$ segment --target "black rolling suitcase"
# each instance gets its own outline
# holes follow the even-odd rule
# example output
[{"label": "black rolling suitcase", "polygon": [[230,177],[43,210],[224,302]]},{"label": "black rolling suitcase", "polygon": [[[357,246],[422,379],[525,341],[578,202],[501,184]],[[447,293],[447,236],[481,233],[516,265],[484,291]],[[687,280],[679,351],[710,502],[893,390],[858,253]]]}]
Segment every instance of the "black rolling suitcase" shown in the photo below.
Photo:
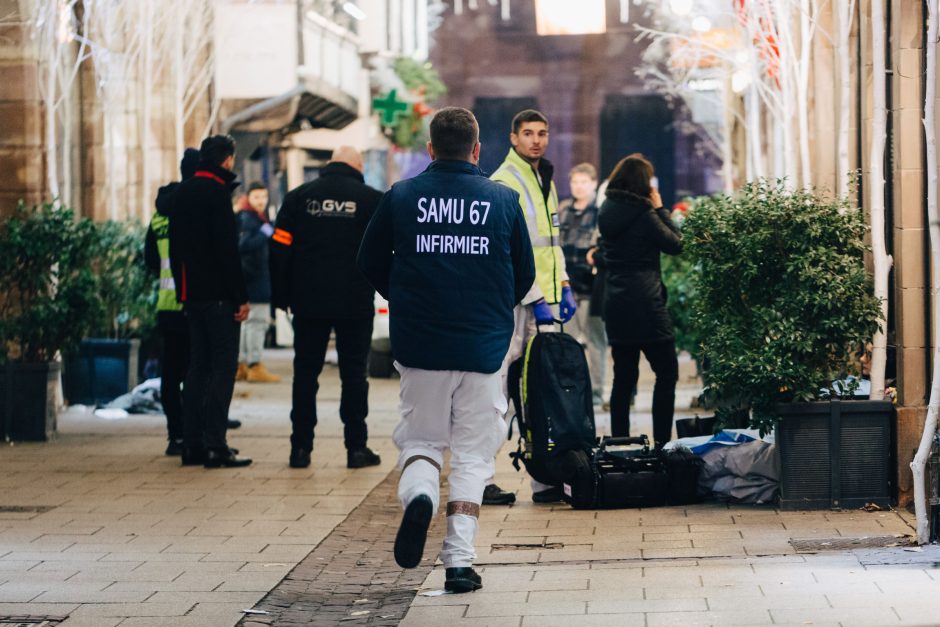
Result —
[{"label": "black rolling suitcase", "polygon": [[529,341],[524,358],[511,364],[508,375],[508,387],[515,407],[520,433],[517,451],[510,454],[518,471],[522,462],[533,479],[549,485],[559,485],[587,472],[592,449],[596,443],[596,437],[590,376],[583,348],[573,337],[562,332],[540,332]]}]

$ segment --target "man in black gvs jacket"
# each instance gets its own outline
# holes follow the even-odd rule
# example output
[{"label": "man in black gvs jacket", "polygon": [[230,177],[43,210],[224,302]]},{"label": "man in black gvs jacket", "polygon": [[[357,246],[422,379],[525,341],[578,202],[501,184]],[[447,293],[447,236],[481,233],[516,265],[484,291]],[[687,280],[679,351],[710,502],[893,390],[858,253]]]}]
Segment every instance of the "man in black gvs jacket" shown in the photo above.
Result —
[{"label": "man in black gvs jacket", "polygon": [[381,458],[367,447],[368,383],[366,373],[374,318],[374,291],[356,267],[356,255],[363,236],[382,194],[364,183],[362,156],[352,147],[341,147],[335,151],[330,162],[321,169],[319,178],[288,193],[278,214],[271,246],[272,303],[294,315],[295,351],[291,420],[292,424],[290,466],[296,468],[309,467],[317,418],[316,395],[331,331],[335,334],[342,388],[339,413],[343,422],[348,468],[378,465]]},{"label": "man in black gvs jacket", "polygon": [[193,177],[182,182],[173,196],[170,212],[170,260],[179,303],[183,303],[189,327],[190,345],[190,362],[186,377],[183,413],[184,441],[182,460],[184,465],[204,464],[208,468],[246,466],[252,460],[237,457],[237,451],[229,448],[226,441],[227,418],[232,396],[237,365],[240,323],[248,316],[249,306],[237,245],[236,219],[232,209],[231,193],[235,185],[234,162],[235,142],[230,136],[218,135],[203,140],[200,149],[200,162]]}]

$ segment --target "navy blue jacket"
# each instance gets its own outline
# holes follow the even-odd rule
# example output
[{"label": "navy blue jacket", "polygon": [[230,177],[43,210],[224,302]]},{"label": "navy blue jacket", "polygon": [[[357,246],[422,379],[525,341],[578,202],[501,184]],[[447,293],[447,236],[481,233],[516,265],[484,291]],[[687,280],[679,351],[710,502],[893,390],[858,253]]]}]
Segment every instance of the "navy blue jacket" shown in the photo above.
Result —
[{"label": "navy blue jacket", "polygon": [[486,178],[477,167],[465,161],[434,161],[422,174],[394,185],[384,196],[366,232],[358,256],[358,265],[365,277],[390,304],[390,334],[394,358],[404,366],[429,370],[453,370],[486,373],[497,373],[508,350],[514,325],[513,308],[525,296],[535,279],[534,259],[517,192]]},{"label": "navy blue jacket", "polygon": [[249,303],[262,304],[271,302],[271,280],[269,266],[269,239],[261,230],[265,221],[253,208],[241,208],[236,215],[239,236],[238,245]]}]

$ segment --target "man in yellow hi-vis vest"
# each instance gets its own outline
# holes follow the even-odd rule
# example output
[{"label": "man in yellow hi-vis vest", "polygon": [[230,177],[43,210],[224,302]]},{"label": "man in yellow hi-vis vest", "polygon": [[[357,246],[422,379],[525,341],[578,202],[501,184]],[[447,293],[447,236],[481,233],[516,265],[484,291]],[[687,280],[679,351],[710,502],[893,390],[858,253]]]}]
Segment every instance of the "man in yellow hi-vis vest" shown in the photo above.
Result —
[{"label": "man in yellow hi-vis vest", "polygon": [[[185,377],[188,362],[189,344],[187,324],[182,304],[178,302],[175,284],[170,264],[169,247],[169,219],[167,215],[173,194],[179,186],[180,182],[173,182],[160,188],[155,204],[157,209],[147,233],[145,244],[145,259],[149,268],[159,275],[159,287],[157,305],[157,322],[162,336],[161,375],[161,399],[167,422],[168,438],[167,455],[181,455],[183,438],[181,386]],[[188,147],[184,152],[180,165],[182,181],[194,176],[199,160],[199,151]]]},{"label": "man in yellow hi-vis vest", "polygon": [[[183,447],[182,398],[181,387],[185,378],[189,361],[189,337],[188,326],[182,304],[177,299],[176,287],[171,267],[169,251],[169,213],[174,193],[181,182],[172,182],[159,189],[155,203],[156,211],[146,234],[145,245],[145,263],[151,271],[159,276],[158,298],[156,303],[157,324],[162,336],[161,375],[161,401],[167,421],[168,441],[166,456],[181,456]],[[194,176],[199,163],[199,150],[188,147],[184,152],[180,165],[181,178],[184,182]],[[241,421],[228,418],[227,429],[235,429],[241,427]]]},{"label": "man in yellow hi-vis vest", "polygon": [[[504,392],[509,364],[521,357],[530,337],[535,334],[537,326],[553,327],[556,316],[552,306],[557,305],[560,321],[567,322],[574,316],[577,306],[569,284],[559,237],[558,196],[553,180],[554,166],[544,156],[549,140],[548,119],[539,111],[527,109],[513,117],[510,138],[512,147],[504,161],[491,178],[518,192],[533,249],[536,273],[536,279],[528,293],[515,309],[515,330],[502,369]],[[484,491],[483,504],[512,504],[515,500],[515,494],[501,489],[490,480]],[[534,502],[550,502],[562,499],[559,488],[540,483],[532,479],[533,498]]]}]

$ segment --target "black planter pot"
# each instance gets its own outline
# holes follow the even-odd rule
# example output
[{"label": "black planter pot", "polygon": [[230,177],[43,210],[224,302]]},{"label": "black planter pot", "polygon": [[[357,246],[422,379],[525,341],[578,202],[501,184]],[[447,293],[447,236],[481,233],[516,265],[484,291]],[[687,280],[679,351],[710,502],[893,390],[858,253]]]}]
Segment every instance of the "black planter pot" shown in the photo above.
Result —
[{"label": "black planter pot", "polygon": [[839,509],[856,509],[870,502],[887,508],[891,503],[893,484],[892,446],[894,407],[890,401],[837,401],[779,404],[776,411],[780,418],[776,430],[776,444],[780,454],[781,472],[781,491],[780,508],[786,510]]},{"label": "black planter pot", "polygon": [[56,388],[61,370],[61,366],[57,361],[46,363],[9,363],[0,368],[0,428],[4,439],[19,441],[45,441],[52,437],[56,429]]},{"label": "black planter pot", "polygon": [[127,393],[137,385],[140,342],[136,339],[130,340],[90,339],[83,340],[77,352],[66,356],[63,380],[65,397],[70,404],[97,405],[106,403],[123,394]]}]

